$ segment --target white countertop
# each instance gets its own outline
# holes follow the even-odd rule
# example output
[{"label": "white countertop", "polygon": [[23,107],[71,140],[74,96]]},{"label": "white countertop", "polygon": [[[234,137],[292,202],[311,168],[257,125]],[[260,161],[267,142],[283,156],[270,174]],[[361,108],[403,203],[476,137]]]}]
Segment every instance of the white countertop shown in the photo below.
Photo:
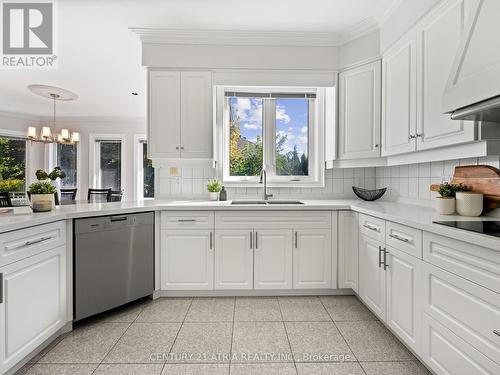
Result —
[{"label": "white countertop", "polygon": [[73,205],[58,206],[54,211],[42,213],[33,213],[29,207],[19,207],[8,213],[0,214],[0,233],[60,220],[95,216],[119,214],[135,212],[171,210],[234,210],[238,211],[247,210],[253,211],[314,210],[352,210],[416,228],[494,249],[500,250],[500,238],[489,236],[432,223],[434,221],[450,221],[457,220],[476,221],[496,220],[492,217],[471,218],[452,215],[438,215],[434,208],[386,201],[366,202],[354,198],[354,200],[300,200],[305,204],[301,205],[231,205],[231,201],[220,202],[188,200],[150,200],[131,202],[101,203],[80,203]]}]

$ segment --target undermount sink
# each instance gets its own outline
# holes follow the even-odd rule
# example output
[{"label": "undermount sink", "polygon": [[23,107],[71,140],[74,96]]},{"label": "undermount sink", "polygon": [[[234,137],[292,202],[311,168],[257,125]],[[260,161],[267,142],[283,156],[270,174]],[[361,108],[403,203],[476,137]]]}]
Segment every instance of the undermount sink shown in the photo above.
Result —
[{"label": "undermount sink", "polygon": [[272,200],[268,201],[260,200],[236,200],[231,202],[231,205],[299,205],[304,204],[303,202],[294,200]]}]

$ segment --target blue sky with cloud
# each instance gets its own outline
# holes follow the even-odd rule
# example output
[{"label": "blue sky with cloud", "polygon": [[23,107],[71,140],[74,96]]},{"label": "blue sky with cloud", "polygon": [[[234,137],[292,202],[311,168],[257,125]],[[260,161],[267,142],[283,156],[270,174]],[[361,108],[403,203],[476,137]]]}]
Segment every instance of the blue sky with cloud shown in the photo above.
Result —
[{"label": "blue sky with cloud", "polygon": [[[276,130],[278,134],[287,136],[287,140],[284,146],[285,152],[292,151],[295,145],[297,145],[299,156],[303,153],[307,153],[307,133],[308,103],[306,99],[281,99],[276,99]],[[241,136],[246,138],[251,141],[255,141],[258,136],[262,136],[262,99],[254,98],[236,98],[232,97],[230,102],[232,113],[240,119]]]}]

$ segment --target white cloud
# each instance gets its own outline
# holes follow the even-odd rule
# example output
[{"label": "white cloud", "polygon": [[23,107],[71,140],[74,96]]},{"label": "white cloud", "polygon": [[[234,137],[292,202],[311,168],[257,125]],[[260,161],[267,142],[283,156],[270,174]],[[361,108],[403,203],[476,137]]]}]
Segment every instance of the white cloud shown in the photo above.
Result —
[{"label": "white cloud", "polygon": [[297,143],[302,144],[307,144],[308,140],[308,137],[306,136],[302,136],[304,137],[297,137]]},{"label": "white cloud", "polygon": [[276,120],[281,121],[285,123],[289,123],[290,122],[290,118],[288,114],[286,114],[286,112],[285,107],[277,105],[276,108]]},{"label": "white cloud", "polygon": [[288,130],[288,131],[292,131],[295,129],[293,127],[289,127]]},{"label": "white cloud", "polygon": [[246,129],[253,130],[261,129],[262,127],[261,125],[253,123],[246,123],[242,126]]},{"label": "white cloud", "polygon": [[305,126],[301,128],[301,132],[303,133],[307,133],[308,129],[307,126]]}]

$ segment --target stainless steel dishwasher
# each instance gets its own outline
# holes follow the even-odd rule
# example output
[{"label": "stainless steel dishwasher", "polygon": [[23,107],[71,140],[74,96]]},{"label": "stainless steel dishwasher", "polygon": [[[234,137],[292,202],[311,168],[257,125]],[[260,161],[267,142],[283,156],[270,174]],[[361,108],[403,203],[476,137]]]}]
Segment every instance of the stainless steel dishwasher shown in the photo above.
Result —
[{"label": "stainless steel dishwasher", "polygon": [[105,216],[74,220],[74,320],[76,321],[152,294],[154,290],[154,212],[132,214]]}]

